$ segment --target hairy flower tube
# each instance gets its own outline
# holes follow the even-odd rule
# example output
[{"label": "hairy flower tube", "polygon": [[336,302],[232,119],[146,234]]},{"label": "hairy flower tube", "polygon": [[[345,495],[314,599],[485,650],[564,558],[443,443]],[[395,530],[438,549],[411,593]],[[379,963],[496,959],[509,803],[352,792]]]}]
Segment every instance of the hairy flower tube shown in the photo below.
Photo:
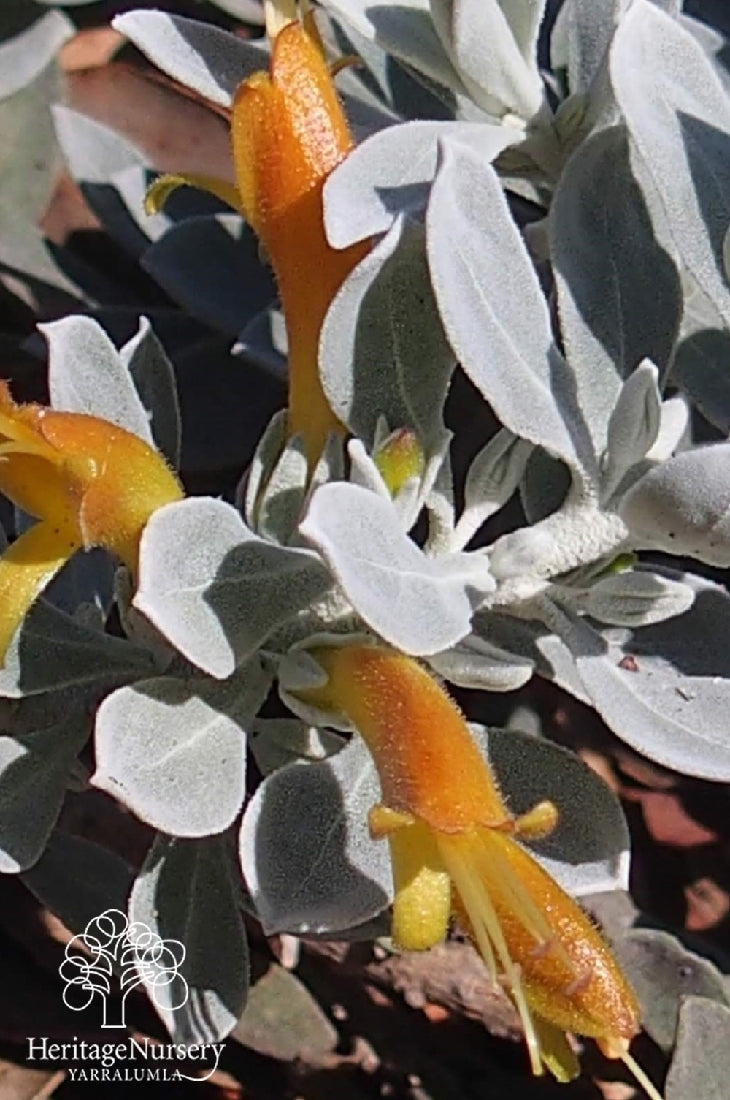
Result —
[{"label": "hairy flower tube", "polygon": [[4,659],[11,639],[36,596],[77,549],[101,546],[118,556],[135,573],[142,529],[153,512],[162,505],[182,498],[182,489],[162,457],[138,437],[109,422],[90,415],[58,411],[35,404],[16,405],[5,382],[0,382],[0,492],[39,521],[22,535],[0,556],[0,660]]},{"label": "hairy flower tube", "polygon": [[243,213],[259,237],[274,268],[286,322],[289,350],[289,435],[302,433],[310,465],[320,456],[329,431],[341,428],[322,391],[318,368],[318,347],[321,328],[331,301],[349,272],[367,251],[367,244],[336,251],[327,242],[323,223],[322,191],[326,178],[352,148],[351,136],[324,56],[306,29],[297,23],[290,23],[277,35],[273,44],[270,74],[258,73],[242,84],[236,94],[231,128],[236,179]]},{"label": "hairy flower tube", "polygon": [[372,808],[368,819],[372,837],[389,839],[394,883],[393,938],[404,949],[427,949],[444,938],[452,913],[464,921],[494,980],[504,984],[517,1008],[524,1027],[533,1073],[541,1074],[545,1065],[561,1080],[569,1080],[579,1070],[566,1033],[594,1038],[607,1055],[623,1059],[655,1100],[658,1094],[628,1053],[630,1042],[640,1029],[639,1009],[634,995],[602,937],[584,913],[516,839],[544,837],[557,823],[557,810],[548,801],[516,819],[510,813],[458,707],[427,671],[411,658],[383,646],[358,643],[309,651],[327,676],[325,685],[296,691],[305,703],[341,716],[362,735],[374,759],[381,783],[382,803]]},{"label": "hairy flower tube", "polygon": [[289,368],[288,435],[302,435],[310,467],[318,460],[330,431],[344,431],[326,399],[319,377],[318,358],[320,331],[331,301],[347,275],[370,248],[366,241],[340,251],[329,246],[323,223],[322,190],[328,176],[354,145],[328,66],[317,42],[313,23],[288,22],[275,36],[269,71],[255,73],[237,88],[230,122],[236,185],[197,176],[162,176],[148,192],[147,210],[157,210],[173,188],[185,182],[209,189],[241,212],[258,236],[275,273],[286,324]]}]

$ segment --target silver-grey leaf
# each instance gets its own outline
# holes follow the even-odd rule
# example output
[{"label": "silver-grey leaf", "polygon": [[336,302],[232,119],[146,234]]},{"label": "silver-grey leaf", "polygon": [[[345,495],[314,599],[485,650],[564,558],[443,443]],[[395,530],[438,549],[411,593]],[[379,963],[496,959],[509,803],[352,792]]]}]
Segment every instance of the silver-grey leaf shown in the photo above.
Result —
[{"label": "silver-grey leaf", "polygon": [[225,107],[230,107],[235,90],[240,83],[254,72],[268,68],[267,52],[259,46],[205,23],[160,11],[147,11],[137,10],[117,16],[112,22],[113,27],[130,40],[156,65],[174,79],[198,93],[205,99]]},{"label": "silver-grey leaf", "polygon": [[417,215],[425,208],[430,185],[436,173],[439,136],[460,140],[477,148],[485,161],[493,161],[507,146],[522,140],[519,131],[487,122],[473,123],[415,120],[381,130],[357,146],[326,180],[323,195],[325,226],[329,241],[335,248],[344,248],[356,241],[388,231],[398,214]]},{"label": "silver-grey leaf", "polygon": [[454,357],[442,330],[426,263],[423,229],[400,218],[389,232],[343,283],[331,306],[322,329],[320,348],[320,374],[328,400],[338,417],[365,442],[372,443],[379,416],[384,416],[391,428],[413,428],[427,452],[437,447],[445,433],[442,410],[454,365]]},{"label": "silver-grey leaf", "polygon": [[81,713],[48,727],[28,734],[15,736],[0,735],[0,872],[14,873],[32,866],[41,855],[60,812],[74,762],[90,734],[90,721]]},{"label": "silver-grey leaf", "polygon": [[142,681],[108,695],[98,710],[96,724],[96,770],[91,782],[128,806],[139,818],[171,836],[200,837],[222,832],[233,823],[245,795],[246,730],[266,694],[269,680],[255,661],[228,682],[180,680],[168,677]]},{"label": "silver-grey leaf", "polygon": [[562,338],[576,383],[578,398],[597,451],[604,449],[607,420],[616,401],[621,384],[646,356],[665,370],[674,345],[682,311],[682,293],[674,258],[657,236],[646,202],[632,170],[625,128],[616,126],[599,131],[582,142],[567,164],[556,189],[549,220],[552,260],[555,273]]},{"label": "silver-grey leaf", "polygon": [[678,1024],[681,1018],[681,1005],[685,998],[699,998],[729,1008],[730,1004],[722,975],[710,961],[692,952],[673,935],[655,929],[633,928],[617,940],[615,947],[619,960],[631,979],[644,1010],[643,1026],[651,1038],[665,1051],[670,1051],[677,1041]]},{"label": "silver-grey leaf", "polygon": [[180,412],[174,370],[171,363],[147,318],[141,316],[137,334],[120,349],[119,356],[130,375],[147,415],[154,443],[174,467],[179,466],[181,434]]},{"label": "silver-grey leaf", "polygon": [[29,85],[51,63],[63,44],[74,34],[74,27],[70,19],[58,11],[50,11],[33,22],[23,31],[0,43],[0,99],[6,99]]},{"label": "silver-grey leaf", "polygon": [[277,628],[322,596],[332,584],[328,571],[311,551],[280,547],[258,537],[246,527],[236,510],[223,502],[209,498],[192,498],[157,510],[145,529],[140,548],[139,582],[134,604],[187,658],[214,677],[225,679]]},{"label": "silver-grey leaf", "polygon": [[722,263],[722,242],[730,217],[730,100],[704,50],[679,22],[647,0],[634,0],[619,24],[611,50],[611,77],[614,90],[631,136],[663,204],[668,220],[668,227],[683,262],[701,288],[723,315],[730,311],[730,294]]},{"label": "silver-grey leaf", "polygon": [[441,677],[458,686],[478,690],[502,692],[516,690],[531,680],[534,669],[533,661],[510,653],[475,635],[470,634],[450,649],[430,657],[427,662]]},{"label": "silver-grey leaf", "polygon": [[685,998],[680,1009],[676,1049],[667,1076],[664,1089],[665,1100],[681,1100],[690,1095],[697,1100],[722,1100],[730,1070],[730,1006],[698,996],[690,996]]},{"label": "silver-grey leaf", "polygon": [[694,605],[679,620],[641,627],[631,631],[608,627],[600,633],[583,620],[566,612],[554,624],[560,638],[570,649],[590,703],[614,732],[640,753],[665,766],[686,774],[714,780],[727,780],[730,776],[730,740],[726,737],[727,724],[724,717],[730,705],[730,681],[725,653],[714,642],[730,628],[730,599],[723,588],[685,573],[677,578],[696,589]]},{"label": "silver-grey leaf", "polygon": [[730,443],[718,443],[682,452],[650,470],[633,485],[621,502],[620,510],[635,546],[660,550],[673,554],[695,557],[709,564],[727,567],[730,563]]},{"label": "silver-grey leaf", "polygon": [[548,309],[526,250],[510,214],[497,174],[470,150],[455,142],[442,142],[442,162],[431,193],[427,217],[427,242],[430,272],[444,328],[459,363],[503,423],[511,432],[547,449],[574,468],[580,464],[573,434],[584,432],[570,408],[568,376],[558,356],[554,352]]},{"label": "silver-grey leaf", "polygon": [[337,931],[369,920],[389,904],[393,891],[387,843],[372,841],[367,828],[367,813],[380,797],[380,786],[372,759],[362,740],[356,736],[342,751],[330,759],[314,765],[292,764],[277,771],[260,785],[244,813],[240,841],[241,866],[266,934],[281,931],[300,932]]},{"label": "silver-grey leaf", "polygon": [[607,576],[593,583],[588,590],[585,607],[587,614],[601,622],[619,626],[638,627],[658,623],[686,612],[693,604],[695,593],[691,587],[676,580],[653,573],[648,570],[633,570]]},{"label": "silver-grey leaf", "polygon": [[53,407],[59,411],[81,413],[100,417],[136,435],[149,445],[154,446],[149,419],[128,370],[115,346],[97,322],[86,316],[72,316],[38,326],[49,343],[49,388]]},{"label": "silver-grey leaf", "polygon": [[174,1042],[197,1045],[218,1042],[230,1033],[244,1008],[248,984],[248,948],[240,905],[240,891],[234,849],[230,837],[209,837],[197,840],[182,840],[159,836],[154,843],[132,888],[128,910],[130,924],[140,922],[163,940],[169,939],[181,942],[186,953],[178,972],[183,982],[163,972],[156,982],[153,974],[148,978],[152,1002],[166,1026]]},{"label": "silver-grey leaf", "polygon": [[314,494],[300,532],[323,556],[353,607],[371,628],[393,645],[413,655],[427,655],[446,649],[468,633],[472,610],[472,592],[491,589],[493,584],[485,561],[462,554],[430,559],[401,531],[393,503],[359,486],[341,483],[323,486]]}]

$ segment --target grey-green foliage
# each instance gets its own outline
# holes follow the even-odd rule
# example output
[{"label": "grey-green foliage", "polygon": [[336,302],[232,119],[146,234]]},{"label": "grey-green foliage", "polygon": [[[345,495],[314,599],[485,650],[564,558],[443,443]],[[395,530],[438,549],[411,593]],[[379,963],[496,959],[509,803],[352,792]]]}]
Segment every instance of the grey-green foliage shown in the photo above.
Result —
[{"label": "grey-green foliage", "polygon": [[129,922],[139,921],[163,939],[171,938],[185,945],[185,956],[179,973],[187,984],[183,994],[175,986],[154,982],[153,1002],[174,1040],[183,1043],[214,1042],[231,1031],[243,1010],[248,982],[248,959],[247,944],[240,903],[240,889],[229,851],[229,838],[216,836],[195,840],[183,840],[160,835],[152,846],[132,888],[129,901]]},{"label": "grey-green foliage", "polygon": [[718,1100],[726,1094],[727,1054],[730,1037],[730,989],[727,976],[712,959],[696,952],[702,951],[701,940],[692,937],[692,947],[667,932],[647,925],[627,895],[618,892],[612,895],[602,894],[586,899],[589,911],[598,918],[620,962],[630,976],[642,1009],[644,1027],[651,1039],[672,1058],[661,1093],[668,1100],[681,1100],[688,1096]]},{"label": "grey-green foliage", "polygon": [[[331,439],[314,471],[279,416],[261,438],[237,501],[194,497],[160,509],[143,532],[136,589],[118,602],[124,638],[40,602],[15,639],[0,679],[0,695],[21,700],[25,722],[3,737],[0,786],[12,792],[0,821],[0,851],[6,871],[22,868],[31,887],[80,931],[103,890],[82,890],[76,903],[58,866],[70,843],[51,830],[89,727],[59,722],[65,699],[96,711],[96,784],[161,832],[131,890],[130,914],[188,946],[189,1007],[160,1010],[175,1036],[207,1042],[231,1030],[243,1006],[247,980],[241,906],[247,904],[268,930],[351,932],[381,912],[393,895],[386,843],[369,838],[366,813],[379,796],[378,775],[362,741],[330,733],[337,717],[303,708],[295,691],[319,672],[307,649],[376,636],[415,656],[453,684],[490,691],[514,691],[536,671],[589,705],[631,746],[668,767],[720,781],[730,778],[728,735],[730,602],[724,587],[686,571],[641,563],[646,549],[728,567],[727,442],[697,446],[691,435],[692,404],[725,432],[730,424],[727,347],[730,101],[718,43],[669,2],[566,0],[552,35],[552,72],[537,67],[541,2],[483,0],[326,0],[326,40],[361,50],[363,69],[342,75],[347,106],[369,135],[329,178],[324,195],[325,225],[334,248],[372,237],[373,247],[340,287],[325,322],[320,348],[322,385],[353,440]],[[255,341],[272,328],[274,287],[240,218],[209,204],[144,220],[145,158],[105,129],[60,107],[55,128],[68,163],[116,239],[193,318],[234,337],[269,370],[282,364],[280,340]],[[491,729],[476,735],[516,813],[547,796],[563,808],[561,826],[537,853],[566,888],[577,893],[625,885],[628,839],[617,802],[584,765],[547,741]],[[48,324],[51,400],[57,408],[107,417],[178,460],[181,432],[173,370],[146,320],[121,350],[88,316]],[[169,76],[225,109],[239,81],[266,65],[267,47],[168,13],[138,10],[117,18],[115,26]],[[678,1038],[666,1096],[678,1100],[691,1071],[690,1047],[699,1029],[721,1036],[728,1020],[723,983],[694,962],[686,1002],[659,1000],[640,975],[660,971],[662,941],[655,936],[636,970],[651,1033],[668,1048]],[[47,134],[55,82],[51,59],[68,26],[54,13],[7,31],[21,84],[0,88],[0,128],[26,109]],[[445,407],[454,370],[462,369],[500,427],[477,446],[463,478],[452,473]],[[50,162],[27,189],[11,160],[0,162],[0,229],[8,200],[27,239],[51,182]],[[381,460],[404,429],[423,462],[392,494]],[[267,719],[257,714],[272,683],[299,718]],[[79,875],[91,884],[105,873],[97,852],[77,852]],[[109,905],[130,889],[128,868],[109,868]],[[244,777],[249,746],[264,779],[246,804]],[[520,493],[528,519],[512,530],[498,513]],[[515,194],[540,203],[529,233],[522,233]],[[83,299],[42,251],[47,277]],[[665,943],[663,982],[681,965]],[[458,458],[467,426],[456,423],[453,451]],[[44,813],[35,813],[31,789],[45,790]],[[77,598],[94,603],[91,578]],[[482,526],[497,517],[488,543]]]},{"label": "grey-green foliage", "polygon": [[690,996],[685,999],[680,1010],[676,1048],[665,1084],[665,1100],[679,1100],[689,1094],[701,1100],[721,1100],[726,1088],[727,1076],[730,1065],[728,1058],[730,1031],[730,1006],[700,997]]},{"label": "grey-green foliage", "polygon": [[[60,159],[51,113],[51,105],[61,97],[61,79],[55,56],[61,45],[70,37],[73,28],[69,20],[58,11],[43,11],[34,6],[32,10],[9,12],[5,15],[7,37],[0,34],[0,161],[0,269],[31,270],[35,277],[61,291],[73,294],[75,287],[52,260],[36,224],[48,204],[53,188]],[[32,290],[27,290],[28,300],[33,301]]]},{"label": "grey-green foliage", "polygon": [[677,1044],[677,1034],[684,1006],[688,1000],[702,999],[730,1010],[727,981],[710,961],[699,956],[684,946],[673,936],[665,932],[634,927],[618,939],[616,949],[620,960],[632,976],[634,987],[644,1007],[644,1027],[653,1040],[664,1050],[669,1051]]}]

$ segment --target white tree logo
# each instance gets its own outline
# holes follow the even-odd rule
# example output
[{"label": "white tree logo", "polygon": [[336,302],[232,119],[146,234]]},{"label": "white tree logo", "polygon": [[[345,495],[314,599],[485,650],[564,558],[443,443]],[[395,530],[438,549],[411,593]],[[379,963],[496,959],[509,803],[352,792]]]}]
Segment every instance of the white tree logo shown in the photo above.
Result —
[{"label": "white tree logo", "polygon": [[[59,972],[65,983],[63,1001],[73,1011],[83,1011],[97,994],[101,997],[104,1028],[125,1028],[126,995],[137,986],[144,983],[148,993],[158,1007],[168,1011],[178,1009],[186,1003],[189,991],[186,980],[179,972],[186,954],[184,945],[176,939],[163,939],[142,922],[130,923],[122,910],[108,909],[88,923],[83,933],[77,935],[67,944]],[[112,977],[116,972],[121,988],[121,1002],[113,997],[111,1004],[119,1006],[114,1019],[110,1018],[110,996],[112,992]]]}]

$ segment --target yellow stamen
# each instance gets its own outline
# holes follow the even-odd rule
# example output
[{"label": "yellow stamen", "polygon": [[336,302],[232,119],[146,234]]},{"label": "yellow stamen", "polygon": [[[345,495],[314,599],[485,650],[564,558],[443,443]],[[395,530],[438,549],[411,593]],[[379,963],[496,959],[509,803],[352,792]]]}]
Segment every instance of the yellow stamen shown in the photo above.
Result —
[{"label": "yellow stamen", "polygon": [[462,836],[438,836],[437,845],[446,867],[462,900],[481,953],[494,979],[497,975],[496,959],[499,959],[499,968],[507,983],[524,1028],[532,1070],[535,1075],[542,1075],[543,1069],[538,1039],[522,985],[521,969],[513,960],[489,892],[480,877],[474,874],[471,853]]},{"label": "yellow stamen", "polygon": [[396,810],[384,805],[372,806],[369,812],[368,821],[370,834],[373,839],[381,839],[404,827],[412,826],[416,821],[415,817],[411,814]]},{"label": "yellow stamen", "polygon": [[193,173],[185,174],[165,174],[158,177],[150,184],[145,195],[144,204],[145,213],[151,216],[159,213],[164,207],[170,195],[181,187],[191,187],[206,191],[218,198],[235,210],[241,210],[240,196],[234,184],[216,177]]},{"label": "yellow stamen", "polygon": [[529,811],[519,816],[515,822],[515,834],[526,840],[539,840],[548,836],[556,829],[558,822],[558,811],[553,802],[543,800]]}]

